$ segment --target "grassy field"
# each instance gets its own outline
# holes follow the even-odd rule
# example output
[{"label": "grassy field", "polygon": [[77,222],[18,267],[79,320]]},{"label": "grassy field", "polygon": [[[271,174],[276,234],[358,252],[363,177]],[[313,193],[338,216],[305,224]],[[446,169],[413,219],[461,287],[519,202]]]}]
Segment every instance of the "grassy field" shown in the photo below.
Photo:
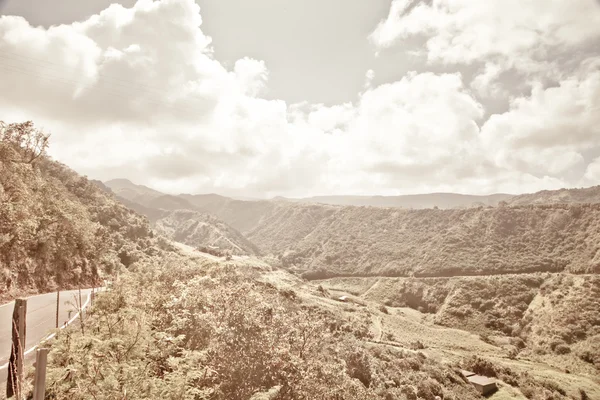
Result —
[{"label": "grassy field", "polygon": [[[526,398],[514,384],[524,373],[541,382],[554,382],[571,398],[580,399],[580,388],[591,398],[600,398],[600,371],[594,364],[582,359],[580,349],[598,354],[597,334],[594,328],[588,329],[586,336],[577,341],[574,334],[583,319],[593,324],[599,317],[585,314],[599,310],[596,293],[598,277],[542,275],[534,274],[530,276],[475,277],[438,279],[430,278],[336,278],[311,283],[306,285],[320,285],[334,298],[345,295],[367,304],[354,311],[370,315],[382,337],[381,345],[399,347],[405,349],[418,349],[431,358],[443,363],[460,363],[467,358],[476,355],[490,361],[499,368],[507,368],[512,371],[508,380],[491,399],[513,399]],[[505,310],[511,300],[517,307],[520,301],[526,303],[521,314],[527,323],[523,329],[513,335],[485,327],[488,315],[496,315],[499,320],[513,317],[493,310]],[[490,313],[467,313],[458,318],[452,311],[474,304],[471,296],[464,296],[465,286],[469,287],[480,286],[482,292],[470,291],[473,296],[480,296],[480,302],[491,301]],[[549,340],[562,334],[572,338],[569,353],[553,351],[548,345]],[[502,280],[510,281],[515,294],[505,293],[500,297],[503,290]],[[524,292],[522,286],[528,283],[533,293]],[[440,292],[446,295],[436,299],[434,292]],[[347,312],[344,307],[339,307],[340,312]]]}]

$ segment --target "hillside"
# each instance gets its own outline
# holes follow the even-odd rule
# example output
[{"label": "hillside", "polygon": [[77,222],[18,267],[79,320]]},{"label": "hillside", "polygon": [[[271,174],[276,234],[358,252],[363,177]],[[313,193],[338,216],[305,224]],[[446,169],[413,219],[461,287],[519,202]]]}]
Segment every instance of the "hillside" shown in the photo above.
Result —
[{"label": "hillside", "polygon": [[178,210],[174,211],[167,211],[159,218],[155,220],[153,226],[158,233],[173,240],[195,247],[201,247],[216,248],[220,251],[227,251],[234,255],[257,255],[259,251],[257,247],[237,231],[215,217],[195,211],[189,210]]},{"label": "hillside", "polygon": [[496,206],[501,201],[507,201],[514,196],[508,194],[476,195],[468,195],[452,193],[432,193],[430,194],[424,194],[393,196],[320,196],[298,199],[292,200],[304,203],[317,203],[335,205],[386,207],[391,207],[411,209],[438,208],[444,209],[465,208],[480,206]]},{"label": "hillside", "polygon": [[[500,274],[545,271],[550,272],[567,271],[573,273],[598,273],[600,269],[600,204],[586,205],[556,205],[488,208],[475,208],[463,210],[407,210],[365,207],[321,206],[321,213],[315,211],[319,206],[299,205],[291,209],[283,207],[248,234],[248,238],[264,251],[279,255],[284,265],[290,266],[312,278],[335,275],[350,276],[443,276]],[[286,233],[273,236],[272,230]]]},{"label": "hillside", "polygon": [[263,217],[273,212],[283,202],[262,200],[238,200],[214,194],[205,194],[193,195],[189,194],[169,195],[148,188],[142,185],[137,185],[127,180],[118,179],[105,182],[106,186],[119,196],[127,200],[138,204],[149,209],[184,210],[192,210],[210,214],[218,218],[240,232],[244,233],[256,227]]},{"label": "hillside", "polygon": [[248,201],[231,199],[224,197],[212,195],[180,195],[193,205],[204,211],[221,219],[244,234],[259,225],[263,218],[272,214],[276,210],[282,207],[286,202],[263,200]]},{"label": "hillside", "polygon": [[[85,328],[72,327],[58,333],[49,358],[47,397],[55,399],[253,399],[426,399],[476,400],[481,395],[459,375],[463,367],[496,379],[500,389],[491,399],[563,399],[593,398],[600,394],[600,383],[596,380],[600,289],[598,281],[600,204],[475,208],[464,210],[413,210],[292,203],[284,201],[244,201],[208,196],[173,196],[129,189],[119,192],[144,201],[145,205],[112,193],[106,184],[90,181],[51,159],[29,144],[40,134],[27,124],[3,127],[0,145],[0,241],[3,295],[7,296],[95,282],[118,270],[120,276],[86,313]],[[180,254],[166,241],[154,235],[148,220],[127,207],[148,215],[158,232],[187,244],[208,243],[241,254],[259,253],[254,243],[278,256],[282,266],[311,278],[333,275],[415,275],[401,278],[363,277],[310,282],[251,257],[235,257],[227,263],[193,250]],[[208,208],[247,228],[247,238],[221,220],[199,210]],[[486,276],[418,278],[429,275],[482,275]],[[337,299],[342,292],[354,296],[350,302]]]},{"label": "hillside", "polygon": [[558,366],[593,374],[600,370],[600,358],[597,351],[600,347],[600,275],[577,276],[543,273],[485,277],[415,278],[335,278],[317,282],[329,290],[352,294],[368,301],[374,301],[389,307],[409,307],[424,314],[433,314],[433,321],[438,325],[451,327],[476,333],[489,342],[502,348],[514,358],[518,355]]},{"label": "hillside", "polygon": [[50,397],[57,400],[110,399],[121,398],[125,392],[129,399],[175,399],[252,400],[335,399],[358,400],[422,399],[475,400],[481,398],[476,389],[461,377],[460,368],[466,368],[494,378],[500,388],[490,399],[552,399],[556,400],[579,399],[581,392],[593,399],[600,393],[600,386],[593,378],[578,370],[568,373],[552,369],[544,363],[504,358],[505,349],[490,344],[466,332],[434,325],[422,318],[416,318],[403,310],[383,307],[375,302],[346,303],[335,300],[334,294],[252,259],[220,263],[203,258],[169,255],[128,274],[109,291],[99,296],[86,322],[87,331],[71,328],[68,335],[61,335],[50,353],[48,376]]},{"label": "hillside", "polygon": [[165,195],[160,192],[142,185],[133,184],[132,182],[126,179],[113,179],[103,183],[112,190],[117,195],[126,198],[130,200],[139,202],[143,204],[147,201]]},{"label": "hillside", "polygon": [[526,194],[515,196],[507,200],[507,204],[514,205],[543,204],[554,204],[561,203],[566,204],[589,203],[600,203],[600,185],[587,188],[550,190],[542,191],[530,194]]},{"label": "hillside", "polygon": [[[282,200],[266,201],[240,201],[216,195],[180,195],[175,198],[184,200],[188,207],[214,215],[241,233],[263,253],[277,256],[283,266],[311,278],[333,276],[444,276],[566,271],[576,273],[597,272],[600,267],[600,254],[597,243],[599,235],[599,204],[560,204],[484,207],[448,210],[436,209],[409,210],[394,208],[306,204]],[[564,198],[560,193],[571,193],[571,198],[593,200],[597,187],[583,190],[542,192],[544,200]],[[520,203],[536,202],[541,198],[539,194],[521,196]],[[160,197],[150,193],[150,201]],[[130,193],[145,191],[143,187]]]},{"label": "hillside", "polygon": [[[159,234],[176,241],[198,248],[213,248],[219,252],[228,252],[234,255],[256,255],[260,252],[258,248],[235,229],[219,219],[206,213],[198,211],[184,199],[175,196],[161,195],[149,200],[143,205],[119,196],[115,196],[118,200],[131,209],[148,218],[152,226]],[[176,205],[184,203],[185,208],[178,209]],[[161,208],[152,207],[152,205],[166,206]],[[175,207],[173,209],[169,208],[169,204]]]},{"label": "hillside", "polygon": [[45,154],[48,137],[34,127],[32,123],[6,124],[0,122],[0,299],[10,298],[22,293],[43,291],[96,283],[104,276],[158,251],[157,242],[151,231],[147,220],[125,207],[91,181],[78,175],[67,167],[48,158]]}]

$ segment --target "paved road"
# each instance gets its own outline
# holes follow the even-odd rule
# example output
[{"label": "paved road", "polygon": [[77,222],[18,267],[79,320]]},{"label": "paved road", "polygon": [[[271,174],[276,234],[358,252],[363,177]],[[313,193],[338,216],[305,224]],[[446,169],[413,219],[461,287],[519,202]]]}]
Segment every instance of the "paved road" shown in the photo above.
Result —
[{"label": "paved road", "polygon": [[[56,293],[49,293],[28,298],[27,307],[27,314],[26,351],[30,349],[51,333],[55,328],[56,316]],[[7,363],[10,358],[12,317],[14,306],[14,301],[0,306],[0,399],[3,394],[7,371]],[[75,298],[79,295],[77,290],[61,292],[60,298],[59,317],[59,322],[61,325],[65,323],[76,314]],[[92,289],[82,289],[82,301],[85,305],[89,298]],[[27,360],[31,360],[31,356],[35,353],[31,351]]]}]

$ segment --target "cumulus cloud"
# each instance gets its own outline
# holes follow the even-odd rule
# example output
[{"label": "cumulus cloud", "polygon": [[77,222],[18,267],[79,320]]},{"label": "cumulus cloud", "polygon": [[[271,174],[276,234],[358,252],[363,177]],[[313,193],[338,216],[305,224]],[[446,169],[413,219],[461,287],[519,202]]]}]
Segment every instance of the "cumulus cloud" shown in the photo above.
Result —
[{"label": "cumulus cloud", "polygon": [[543,88],[539,86],[534,87],[530,96],[512,99],[510,110],[504,113],[492,115],[482,128],[481,135],[484,143],[497,164],[504,167],[516,169],[540,176],[545,175],[560,177],[576,168],[585,169],[585,152],[600,150],[600,70],[596,69],[562,81],[555,87]]},{"label": "cumulus cloud", "polygon": [[497,64],[488,62],[482,72],[475,76],[470,85],[481,97],[493,97],[506,96],[505,92],[498,82],[498,79],[503,69]]},{"label": "cumulus cloud", "polygon": [[394,0],[387,18],[378,25],[370,37],[378,47],[389,47],[398,41],[414,35],[425,35],[428,39],[427,43],[428,55],[431,60],[439,60],[450,63],[468,63],[494,55],[502,55],[516,62],[516,58],[533,53],[542,56],[559,47],[579,45],[596,40],[599,36],[600,16],[600,7],[596,0],[577,0],[566,2],[559,0],[535,0],[523,2],[516,0],[494,0],[482,2],[473,2],[469,0],[434,0],[430,2],[417,2],[413,0]]},{"label": "cumulus cloud", "polygon": [[[512,101],[510,109],[485,121],[485,108],[472,91],[487,88],[499,74],[497,63],[485,67],[478,82],[468,83],[460,73],[411,72],[394,82],[373,86],[374,71],[367,71],[364,90],[354,102],[332,105],[287,102],[262,97],[268,89],[268,62],[247,58],[238,59],[229,70],[214,58],[211,38],[203,33],[200,9],[193,0],[140,0],[131,8],[114,5],[82,22],[45,28],[34,27],[20,17],[0,17],[0,106],[3,120],[15,121],[30,118],[52,134],[51,154],[80,172],[100,179],[121,177],[171,192],[209,192],[264,197],[277,195],[300,196],[331,193],[392,194],[437,191],[484,193],[499,191],[517,192],[560,187],[586,177],[593,178],[597,170],[583,149],[598,148],[598,93],[599,75],[593,59],[587,61],[586,72],[562,78],[554,87],[540,86]],[[464,4],[459,0],[444,8],[437,0],[430,6],[395,0],[389,18],[376,31],[379,45],[387,45],[407,34],[428,34],[434,39],[430,57],[451,60],[453,51],[466,52],[461,58],[490,53],[481,44],[469,50],[435,47],[437,32],[444,25],[453,33],[469,14],[452,17]],[[559,28],[550,43],[554,45],[574,33],[589,39],[591,30],[586,24],[567,35]],[[416,18],[420,15],[432,16],[423,29]],[[511,49],[501,43],[501,53],[528,47],[522,43]],[[576,178],[565,173],[575,167],[581,171]],[[408,23],[400,32],[395,25],[397,19]]]},{"label": "cumulus cloud", "polygon": [[369,88],[372,87],[372,84],[375,77],[375,73],[373,69],[369,69],[365,74],[365,81],[364,86],[365,88]]},{"label": "cumulus cloud", "polygon": [[584,182],[586,183],[597,184],[600,180],[600,157],[598,157],[592,162],[587,166],[586,171],[584,175]]},{"label": "cumulus cloud", "polygon": [[[424,39],[426,56],[429,63],[450,66],[485,65],[485,70],[474,79],[472,86],[482,96],[509,96],[509,93],[496,82],[503,71],[511,71],[528,84],[555,82],[566,78],[579,68],[579,64],[588,57],[597,55],[597,45],[600,40],[600,4],[595,0],[576,0],[567,2],[560,0],[534,0],[528,1],[508,0],[473,1],[467,0],[393,0],[388,17],[382,21],[371,34],[370,38],[379,53],[382,49],[401,44],[409,38],[418,37]],[[520,84],[513,79],[513,86]]]}]

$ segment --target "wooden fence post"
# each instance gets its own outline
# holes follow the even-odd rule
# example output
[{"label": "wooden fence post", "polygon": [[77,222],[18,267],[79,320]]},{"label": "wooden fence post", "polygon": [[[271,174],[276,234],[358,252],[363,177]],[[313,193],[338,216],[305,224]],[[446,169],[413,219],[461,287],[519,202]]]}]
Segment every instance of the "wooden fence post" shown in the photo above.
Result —
[{"label": "wooden fence post", "polygon": [[59,326],[59,312],[60,294],[60,290],[57,291],[56,306],[56,327],[58,330]]},{"label": "wooden fence post", "polygon": [[13,313],[12,328],[12,345],[8,371],[7,388],[6,390],[7,398],[14,396],[18,400],[22,399],[21,394],[23,375],[23,368],[24,348],[26,344],[26,327],[27,299],[16,299]]},{"label": "wooden fence post", "polygon": [[41,348],[37,350],[36,355],[35,376],[34,387],[33,400],[44,400],[45,396],[46,373],[47,361],[47,357],[49,349],[45,348]]},{"label": "wooden fence post", "polygon": [[81,288],[79,285],[78,290],[78,302],[79,316],[82,334],[83,335],[85,335],[84,316],[83,313],[83,306],[81,294]]}]

